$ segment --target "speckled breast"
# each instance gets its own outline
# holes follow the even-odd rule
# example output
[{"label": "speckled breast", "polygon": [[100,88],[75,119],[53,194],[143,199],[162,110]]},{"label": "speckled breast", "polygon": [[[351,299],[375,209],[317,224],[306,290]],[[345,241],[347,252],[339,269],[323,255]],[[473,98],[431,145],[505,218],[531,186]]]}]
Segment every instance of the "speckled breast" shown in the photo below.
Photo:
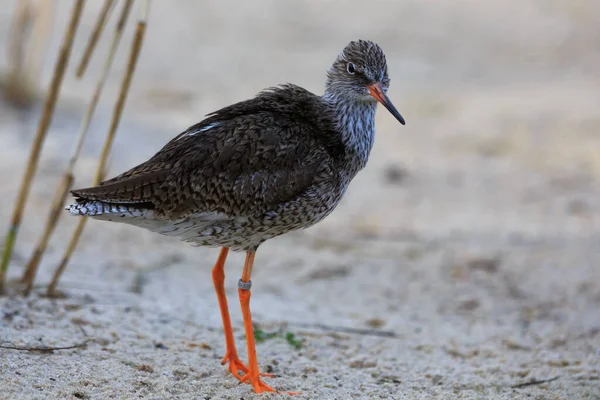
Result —
[{"label": "speckled breast", "polygon": [[234,250],[254,250],[264,241],[291,231],[309,227],[321,221],[332,212],[340,201],[346,187],[336,189],[307,191],[300,197],[292,201],[280,204],[275,210],[253,216],[230,216],[219,213],[204,213],[196,215],[191,215],[175,220],[163,220],[164,224],[147,228],[164,235],[177,237],[193,245],[216,247],[228,247]]}]

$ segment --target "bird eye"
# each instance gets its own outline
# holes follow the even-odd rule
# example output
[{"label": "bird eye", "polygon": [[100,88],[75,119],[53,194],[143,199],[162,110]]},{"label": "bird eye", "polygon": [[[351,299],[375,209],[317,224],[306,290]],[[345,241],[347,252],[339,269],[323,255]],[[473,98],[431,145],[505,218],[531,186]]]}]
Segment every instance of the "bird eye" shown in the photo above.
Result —
[{"label": "bird eye", "polygon": [[354,64],[350,62],[347,65],[347,72],[350,74],[354,74],[356,70],[356,68]]}]

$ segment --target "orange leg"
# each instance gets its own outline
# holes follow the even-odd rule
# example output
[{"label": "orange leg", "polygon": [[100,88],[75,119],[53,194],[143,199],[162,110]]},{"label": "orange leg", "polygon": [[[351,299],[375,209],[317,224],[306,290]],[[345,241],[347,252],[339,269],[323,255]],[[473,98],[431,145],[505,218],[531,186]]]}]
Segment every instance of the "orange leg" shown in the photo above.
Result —
[{"label": "orange leg", "polygon": [[[251,294],[250,290],[251,282],[251,276],[255,255],[255,251],[248,251],[241,279],[238,285],[238,291],[242,312],[246,337],[248,356],[248,373],[242,378],[242,382],[247,381],[252,385],[256,393],[269,392],[274,392],[274,389],[264,383],[260,378],[262,376],[274,376],[271,374],[262,374],[259,372],[258,363],[256,355],[255,342],[250,307],[249,308]],[[288,394],[296,394],[291,392]]]},{"label": "orange leg", "polygon": [[213,281],[219,304],[223,324],[226,346],[226,353],[221,362],[223,365],[228,362],[228,368],[232,375],[241,381],[243,379],[239,372],[240,371],[245,375],[249,370],[239,358],[237,352],[234,340],[224,285],[224,267],[229,249],[223,246],[212,272]]}]

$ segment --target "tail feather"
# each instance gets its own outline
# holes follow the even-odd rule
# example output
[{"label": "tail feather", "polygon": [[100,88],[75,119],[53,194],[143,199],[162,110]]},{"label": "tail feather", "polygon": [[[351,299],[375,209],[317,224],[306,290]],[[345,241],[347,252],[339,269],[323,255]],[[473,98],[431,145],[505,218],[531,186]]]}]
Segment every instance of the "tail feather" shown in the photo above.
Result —
[{"label": "tail feather", "polygon": [[160,186],[168,174],[168,171],[154,171],[132,176],[124,174],[110,180],[103,182],[97,186],[87,188],[72,190],[71,195],[88,200],[94,200],[109,203],[122,203],[126,204],[143,203],[148,203],[157,193],[160,189]]},{"label": "tail feather", "polygon": [[134,218],[139,217],[147,217],[152,211],[151,209],[141,204],[116,204],[93,200],[87,200],[79,198],[75,203],[70,205],[65,208],[71,215],[78,216],[82,216],[99,217],[105,215]]}]

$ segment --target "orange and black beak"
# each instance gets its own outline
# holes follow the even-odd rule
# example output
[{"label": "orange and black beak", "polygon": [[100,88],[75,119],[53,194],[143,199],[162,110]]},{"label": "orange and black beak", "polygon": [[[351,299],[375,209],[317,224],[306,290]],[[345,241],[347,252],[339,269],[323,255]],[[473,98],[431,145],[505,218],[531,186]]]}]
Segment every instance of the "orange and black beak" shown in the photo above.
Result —
[{"label": "orange and black beak", "polygon": [[376,82],[368,86],[367,87],[371,95],[385,107],[402,125],[405,125],[405,121],[404,119],[392,103],[391,101],[385,93],[380,83]]}]

